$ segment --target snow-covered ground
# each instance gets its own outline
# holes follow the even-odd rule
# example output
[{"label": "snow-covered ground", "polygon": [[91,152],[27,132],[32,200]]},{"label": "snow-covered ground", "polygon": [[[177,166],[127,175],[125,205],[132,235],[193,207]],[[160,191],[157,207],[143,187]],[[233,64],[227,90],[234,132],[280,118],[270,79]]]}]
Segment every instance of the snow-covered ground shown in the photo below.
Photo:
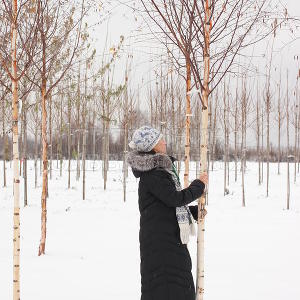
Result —
[{"label": "snow-covered ground", "polygon": [[[67,190],[67,172],[65,164],[63,178],[59,177],[59,171],[53,161],[53,178],[49,182],[48,219],[46,255],[38,258],[38,249],[40,234],[40,211],[41,177],[37,189],[34,188],[34,177],[33,162],[29,162],[28,206],[21,209],[21,300],[138,300],[140,296],[139,251],[138,235],[139,227],[139,215],[137,197],[137,180],[129,173],[126,204],[123,200],[121,163],[111,161],[107,191],[103,191],[103,182],[99,163],[93,173],[91,161],[87,163],[86,201],[82,201],[82,182],[75,179],[76,171],[72,170],[71,189]],[[246,208],[242,207],[240,175],[238,183],[234,183],[234,164],[231,165],[230,194],[223,197],[223,163],[215,163],[216,170],[210,173],[209,203],[205,235],[205,300],[300,300],[300,175],[297,176],[297,184],[293,183],[293,165],[291,169],[291,209],[286,211],[286,165],[281,165],[282,174],[277,176],[277,164],[271,164],[270,192],[267,199],[265,183],[259,187],[257,176],[257,163],[248,162],[246,176]],[[0,174],[0,300],[12,299],[12,223],[13,219],[12,206],[12,170],[8,164],[8,187],[3,189],[2,168],[1,162]],[[189,245],[195,274],[196,260],[196,239],[193,237]],[[192,165],[191,181],[195,176],[195,171]],[[23,194],[21,190],[21,207],[23,202]]]}]

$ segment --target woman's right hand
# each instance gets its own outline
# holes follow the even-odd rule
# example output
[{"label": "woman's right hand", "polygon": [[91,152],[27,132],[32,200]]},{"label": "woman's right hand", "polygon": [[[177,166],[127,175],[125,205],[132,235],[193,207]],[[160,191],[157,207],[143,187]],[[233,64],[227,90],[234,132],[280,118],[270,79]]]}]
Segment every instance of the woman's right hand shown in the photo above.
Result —
[{"label": "woman's right hand", "polygon": [[205,172],[204,172],[200,174],[199,178],[206,186],[208,183],[208,174]]}]

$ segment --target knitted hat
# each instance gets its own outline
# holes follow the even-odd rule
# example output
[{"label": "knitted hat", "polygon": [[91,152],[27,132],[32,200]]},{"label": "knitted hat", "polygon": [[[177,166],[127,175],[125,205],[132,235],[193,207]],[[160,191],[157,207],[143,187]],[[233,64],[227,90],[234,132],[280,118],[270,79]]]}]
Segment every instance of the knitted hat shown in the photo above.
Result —
[{"label": "knitted hat", "polygon": [[153,128],[150,126],[142,126],[134,132],[132,140],[129,144],[129,147],[132,149],[143,152],[147,152],[151,151],[163,136],[157,129]]}]

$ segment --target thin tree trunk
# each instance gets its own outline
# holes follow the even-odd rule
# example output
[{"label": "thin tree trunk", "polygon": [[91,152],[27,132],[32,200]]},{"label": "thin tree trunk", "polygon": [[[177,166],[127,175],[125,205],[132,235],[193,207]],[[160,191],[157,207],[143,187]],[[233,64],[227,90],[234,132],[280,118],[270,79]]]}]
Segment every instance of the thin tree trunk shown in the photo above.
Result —
[{"label": "thin tree trunk", "polygon": [[[202,128],[201,141],[201,168],[200,173],[207,172],[207,147],[208,113],[208,100],[210,89],[209,91],[210,71],[210,42],[211,20],[211,0],[206,0],[205,5],[204,47],[203,55],[204,59],[204,73],[203,82],[202,99],[203,103],[202,110],[202,123],[201,130]],[[202,196],[198,200],[198,221],[197,244],[197,270],[196,293],[196,300],[203,300],[204,292],[204,242],[205,220],[205,216],[204,211],[206,200],[206,192],[204,192]]]},{"label": "thin tree trunk", "polygon": [[261,108],[262,113],[261,114],[261,150],[262,148],[261,155],[262,160],[261,167],[261,183],[263,183],[264,177],[264,119],[263,115],[264,117],[263,105]]},{"label": "thin tree trunk", "polygon": [[180,174],[181,170],[181,149],[182,133],[181,112],[182,114],[181,99],[179,99],[178,113],[177,116],[178,127],[177,134],[178,132],[177,136],[179,136],[179,137],[176,144],[177,144],[177,153],[178,157],[177,166],[178,174]]},{"label": "thin tree trunk", "polygon": [[23,142],[24,140],[23,147],[24,147],[23,152],[23,169],[24,187],[24,207],[27,206],[27,118],[26,97],[24,97],[22,103],[23,101],[23,106],[22,104],[23,110]]},{"label": "thin tree trunk", "polygon": [[152,127],[154,122],[153,109],[153,104],[152,89],[150,84],[149,98],[150,104],[150,124]]},{"label": "thin tree trunk", "polygon": [[[227,170],[227,188],[228,186],[229,188],[230,178],[229,169],[230,159],[229,154],[230,156],[229,150],[230,152],[229,137],[229,101],[229,85],[228,83],[227,90],[227,97],[226,112],[227,110],[226,119],[226,136],[225,134],[226,142],[226,152]],[[227,189],[227,193],[229,192],[228,187]]]},{"label": "thin tree trunk", "polygon": [[48,182],[48,158],[47,154],[48,150],[47,135],[47,109],[46,100],[47,102],[46,95],[46,76],[45,78],[46,70],[46,43],[44,34],[41,31],[41,39],[43,52],[42,56],[43,68],[42,73],[43,71],[42,78],[42,89],[41,93],[42,99],[42,141],[43,149],[42,153],[43,165],[43,178],[42,189],[41,204],[42,208],[41,219],[41,236],[38,255],[45,254],[46,236],[47,214],[47,206]]},{"label": "thin tree trunk", "polygon": [[37,188],[37,174],[38,170],[37,170],[38,152],[38,122],[39,124],[38,117],[38,111],[39,113],[38,106],[38,102],[36,99],[35,110],[35,126],[35,138],[34,145],[35,151],[34,160],[35,178],[35,188]]},{"label": "thin tree trunk", "polygon": [[[247,110],[248,100],[245,94],[245,105],[244,122],[245,120],[244,129],[244,149],[245,153],[244,156],[245,154],[244,165],[244,172],[246,172],[247,156]],[[245,88],[246,90],[246,87]]]},{"label": "thin tree trunk", "polygon": [[19,154],[20,158],[19,163],[19,175],[22,176],[22,172],[23,156],[24,156],[23,151],[23,111],[24,113],[23,105],[22,105],[20,117],[21,117],[21,125],[19,139],[19,148],[22,150],[19,150]]},{"label": "thin tree trunk", "polygon": [[[266,193],[267,198],[269,195],[269,170],[270,152],[270,99],[271,95],[270,97],[269,87],[268,89],[266,98],[267,102],[266,100],[267,119],[267,178]],[[268,80],[270,80],[269,78]]]},{"label": "thin tree trunk", "polygon": [[217,88],[216,93],[214,109],[214,114],[213,131],[212,148],[212,160],[211,169],[213,172],[214,168],[215,155],[216,139],[216,133],[217,115],[218,97],[218,90]]},{"label": "thin tree trunk", "polygon": [[259,182],[259,186],[261,183],[261,166],[260,143],[260,117],[259,112],[260,110],[258,92],[257,94],[257,103],[256,112],[257,130],[257,147],[258,163],[258,167],[259,173],[258,171]]},{"label": "thin tree trunk", "polygon": [[[50,146],[49,144],[50,150],[50,162],[49,160],[50,166],[49,170],[50,176],[50,181],[52,178],[52,162],[53,154],[52,133],[52,95],[51,92],[48,98],[49,102],[49,140]],[[51,80],[50,83],[51,85]]]},{"label": "thin tree trunk", "polygon": [[195,159],[196,167],[196,177],[199,177],[200,173],[199,171],[200,163],[200,158],[199,156],[201,147],[200,132],[200,124],[201,126],[200,119],[200,107],[199,102],[197,102],[196,107],[196,139],[197,143],[196,152],[196,161]]},{"label": "thin tree trunk", "polygon": [[242,171],[242,206],[245,207],[245,163],[244,163],[246,159],[245,155],[246,151],[245,141],[246,123],[246,96],[247,98],[246,90],[246,86],[245,80],[243,86],[242,105],[242,145],[241,143],[242,153],[241,165]]},{"label": "thin tree trunk", "polygon": [[210,102],[209,105],[209,120],[208,137],[208,144],[209,146],[207,150],[208,152],[208,173],[210,168],[211,154],[211,139],[212,123],[212,102]]},{"label": "thin tree trunk", "polygon": [[296,90],[296,94],[295,117],[295,122],[294,127],[295,131],[294,150],[294,183],[296,183],[297,171],[297,145],[298,127],[298,76],[297,78]]},{"label": "thin tree trunk", "polygon": [[128,166],[127,165],[127,155],[128,133],[128,88],[127,90],[128,84],[128,79],[127,70],[126,68],[125,79],[125,91],[124,95],[125,99],[124,116],[124,135],[123,162],[123,199],[125,203],[126,201],[126,182]]},{"label": "thin tree trunk", "polygon": [[128,138],[128,122],[126,117],[125,121],[124,130],[124,147],[123,164],[123,198],[125,203],[126,201],[126,186],[127,168],[128,170],[127,161],[127,156],[128,148],[127,150]]},{"label": "thin tree trunk", "polygon": [[185,161],[184,182],[184,188],[188,187],[189,183],[189,174],[190,154],[190,124],[191,112],[190,99],[191,81],[191,69],[190,62],[189,58],[186,58],[186,112],[185,133],[185,158],[184,163]]},{"label": "thin tree trunk", "polygon": [[172,120],[171,127],[172,132],[171,139],[171,152],[174,156],[175,153],[174,152],[176,148],[175,147],[176,140],[175,139],[176,130],[175,129],[176,124],[175,123],[175,104],[174,89],[173,76],[173,72],[171,72],[171,122]]},{"label": "thin tree trunk", "polygon": [[287,138],[287,210],[289,210],[290,206],[290,176],[289,159],[290,159],[289,152],[289,103],[288,84],[288,72],[287,75],[287,85],[286,108],[286,124],[287,130],[286,128]]},{"label": "thin tree trunk", "polygon": [[[298,140],[297,144],[298,152],[297,156],[298,166],[298,170],[297,170],[299,174],[300,157],[300,100],[298,97]],[[297,85],[297,90],[298,88],[298,84]],[[299,93],[298,96],[299,98]],[[296,82],[298,83],[298,81]]]},{"label": "thin tree trunk", "polygon": [[85,168],[86,164],[86,115],[87,97],[87,65],[86,63],[85,77],[84,94],[83,111],[82,115],[83,133],[83,137],[82,154],[82,158],[83,184],[83,200],[85,200],[86,195],[86,172]]},{"label": "thin tree trunk", "polygon": [[86,196],[86,134],[85,130],[86,126],[85,122],[85,118],[84,116],[83,125],[83,142],[82,149],[83,147],[82,154],[82,161],[83,181],[83,200],[85,200]]},{"label": "thin tree trunk", "polygon": [[[42,124],[41,122],[40,131],[40,145],[39,143],[40,149],[39,161],[40,163],[39,165],[40,169],[39,167],[40,171],[40,177],[42,174],[42,153],[43,149],[42,134]],[[42,116],[41,117],[42,119]]]},{"label": "thin tree trunk", "polygon": [[2,127],[3,145],[3,187],[6,187],[6,158],[7,140],[7,136],[5,130],[6,130],[5,125],[6,114],[5,111],[5,100],[3,97],[2,106]]},{"label": "thin tree trunk", "polygon": [[279,176],[280,172],[280,171],[281,153],[281,106],[280,102],[281,98],[280,92],[281,86],[281,79],[279,85],[278,103],[278,171],[277,171]]},{"label": "thin tree trunk", "polygon": [[62,173],[63,159],[63,148],[62,150],[63,144],[63,94],[61,94],[60,97],[60,128],[59,145],[59,149],[60,167],[60,177],[62,177]]},{"label": "thin tree trunk", "polygon": [[70,189],[71,177],[71,99],[69,94],[68,96],[68,189]]},{"label": "thin tree trunk", "polygon": [[81,99],[80,80],[80,64],[79,62],[78,79],[78,84],[77,99],[76,103],[77,109],[77,163],[76,180],[78,181],[80,177],[80,135],[80,107]]},{"label": "thin tree trunk", "polygon": [[12,72],[12,95],[13,93],[12,106],[13,114],[12,116],[13,120],[12,124],[13,142],[13,186],[14,208],[14,213],[13,222],[14,226],[13,243],[13,300],[20,300],[20,216],[19,193],[19,187],[20,183],[19,174],[19,163],[18,130],[18,97],[17,64],[17,56],[16,58],[17,51],[16,47],[17,39],[17,15],[18,9],[17,4],[17,0],[13,0],[12,6],[13,12],[13,19],[11,25],[11,30],[12,34],[11,38]]},{"label": "thin tree trunk", "polygon": [[235,157],[235,182],[237,182],[237,171],[238,155],[237,144],[238,124],[238,87],[237,85],[236,90],[235,104],[235,108],[234,129],[234,139]]},{"label": "thin tree trunk", "polygon": [[227,153],[227,144],[226,146],[227,140],[227,125],[226,120],[227,122],[226,111],[226,83],[224,78],[224,85],[223,98],[223,102],[224,108],[223,108],[224,134],[224,143],[223,160],[224,164],[223,181],[224,188],[223,193],[225,197],[227,193]]},{"label": "thin tree trunk", "polygon": [[[103,146],[104,152],[103,150],[104,155],[103,166],[103,174],[104,186],[104,190],[106,190],[107,184],[108,175],[109,161],[109,137],[110,117],[110,98],[108,95],[106,99],[105,97],[104,114],[104,142]],[[108,84],[107,82],[108,87],[110,86],[109,77],[108,79]]]},{"label": "thin tree trunk", "polygon": [[109,133],[110,121],[108,120],[106,120],[106,125],[105,142],[105,151],[104,172],[104,188],[106,191],[108,177],[109,161]]},{"label": "thin tree trunk", "polygon": [[[96,121],[96,101],[94,93],[94,86],[93,89],[93,99],[94,103],[93,112],[93,142],[92,148],[93,154],[93,173],[95,169],[96,152],[96,127],[95,129]],[[94,83],[94,80],[93,81]]]}]

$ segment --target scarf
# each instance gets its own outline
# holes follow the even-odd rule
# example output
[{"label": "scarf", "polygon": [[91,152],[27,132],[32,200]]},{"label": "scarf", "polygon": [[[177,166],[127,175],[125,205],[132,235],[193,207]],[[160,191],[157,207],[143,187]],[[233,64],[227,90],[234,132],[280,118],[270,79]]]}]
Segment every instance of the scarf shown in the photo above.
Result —
[{"label": "scarf", "polygon": [[[180,231],[180,236],[182,244],[187,244],[189,241],[189,236],[191,235],[195,236],[196,234],[195,227],[193,222],[193,218],[189,208],[188,205],[184,205],[186,206],[176,207],[176,216]],[[180,180],[175,166],[172,162],[172,170],[167,170],[169,174],[171,174],[173,180],[175,184],[177,192],[182,190]]]},{"label": "scarf", "polygon": [[[181,191],[182,189],[179,177],[175,166],[172,161],[171,157],[165,154],[152,152],[144,153],[146,152],[133,151],[129,152],[127,160],[132,169],[143,172],[148,171],[155,168],[162,168],[168,172],[171,176],[174,183],[177,191]],[[176,207],[176,216],[178,224],[180,231],[180,237],[182,244],[187,244],[189,241],[189,235],[196,235],[195,227],[193,218],[188,206],[186,205],[180,207]]]}]

